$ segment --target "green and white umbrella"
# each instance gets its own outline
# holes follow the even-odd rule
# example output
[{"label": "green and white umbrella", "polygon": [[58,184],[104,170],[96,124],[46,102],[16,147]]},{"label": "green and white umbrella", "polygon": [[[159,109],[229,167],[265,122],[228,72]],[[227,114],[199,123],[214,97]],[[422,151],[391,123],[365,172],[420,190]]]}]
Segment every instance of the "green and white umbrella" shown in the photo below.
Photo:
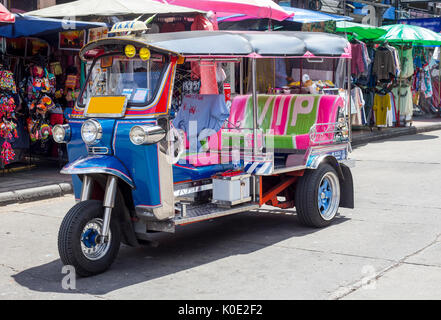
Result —
[{"label": "green and white umbrella", "polygon": [[404,24],[395,24],[381,27],[381,29],[385,30],[387,33],[374,40],[377,42],[388,42],[392,44],[408,44],[419,45],[436,46],[441,45],[441,35],[430,30],[429,29],[417,26]]},{"label": "green and white umbrella", "polygon": [[374,40],[384,35],[388,32],[381,28],[369,25],[356,23],[347,21],[338,21],[336,24],[336,31],[341,32],[354,34],[355,38],[362,40]]}]

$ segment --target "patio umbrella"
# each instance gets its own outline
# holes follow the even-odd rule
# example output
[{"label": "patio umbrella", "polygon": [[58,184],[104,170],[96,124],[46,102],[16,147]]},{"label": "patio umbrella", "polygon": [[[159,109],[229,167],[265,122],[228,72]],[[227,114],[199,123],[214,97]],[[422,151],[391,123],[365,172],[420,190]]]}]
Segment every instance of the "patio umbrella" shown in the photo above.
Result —
[{"label": "patio umbrella", "polygon": [[356,23],[347,21],[338,21],[336,27],[336,31],[338,32],[351,33],[355,34],[357,39],[371,40],[379,38],[387,33],[387,31],[381,28],[369,25]]},{"label": "patio umbrella", "polygon": [[380,27],[387,32],[375,40],[377,42],[383,42],[387,41],[394,44],[406,44],[421,45],[434,46],[441,45],[441,36],[438,34],[426,28],[421,27],[412,25],[402,24],[396,24]]},{"label": "patio umbrella", "polygon": [[[13,24],[6,24],[0,25],[0,37],[10,38],[29,37],[39,37],[46,38],[43,36],[67,30],[66,29],[66,21],[59,19],[45,18],[41,18],[17,14],[14,15],[15,23]],[[101,27],[106,27],[106,24],[94,22],[75,22],[75,30],[80,30]]]},{"label": "patio umbrella", "polygon": [[1,3],[0,6],[0,22],[1,24],[6,23],[14,23],[15,21],[15,16],[9,12]]},{"label": "patio umbrella", "polygon": [[226,13],[247,14],[247,15],[259,18],[267,18],[281,21],[294,15],[286,11],[276,3],[270,0],[155,0],[160,2],[192,8],[207,11],[212,11],[216,13]]},{"label": "patio umbrella", "polygon": [[169,15],[176,14],[178,15],[191,14],[198,12],[202,13],[202,11],[159,2],[152,0],[79,0],[71,2],[57,5],[38,10],[33,11],[26,13],[29,15],[41,17],[73,17],[96,16],[120,16],[129,15],[152,14],[165,14]]},{"label": "patio umbrella", "polygon": [[[285,21],[300,23],[311,23],[329,21],[350,21],[354,19],[346,16],[335,15],[324,13],[317,11],[298,8],[284,6],[283,9],[289,13],[293,13],[295,15],[284,20]],[[255,19],[255,17],[250,16],[246,14],[236,14],[220,13],[222,14],[217,14],[218,22],[227,22],[240,21],[250,19]]]}]

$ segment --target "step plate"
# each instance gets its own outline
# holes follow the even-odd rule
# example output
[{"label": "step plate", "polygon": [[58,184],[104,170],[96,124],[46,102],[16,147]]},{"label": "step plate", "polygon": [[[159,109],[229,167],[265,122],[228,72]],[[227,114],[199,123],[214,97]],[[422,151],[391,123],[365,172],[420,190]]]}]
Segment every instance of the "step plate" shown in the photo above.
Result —
[{"label": "step plate", "polygon": [[248,211],[257,209],[260,205],[247,203],[248,204],[244,204],[238,205],[228,209],[219,207],[214,204],[210,204],[195,206],[187,206],[187,212],[186,217],[178,217],[174,219],[175,225],[180,225],[200,221],[219,217]]}]

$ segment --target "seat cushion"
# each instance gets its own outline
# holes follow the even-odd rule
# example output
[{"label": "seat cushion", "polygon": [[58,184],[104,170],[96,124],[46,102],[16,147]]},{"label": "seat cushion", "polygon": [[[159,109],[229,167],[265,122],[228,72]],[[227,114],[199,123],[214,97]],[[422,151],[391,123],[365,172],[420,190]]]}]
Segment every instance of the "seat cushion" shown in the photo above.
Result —
[{"label": "seat cushion", "polygon": [[[258,126],[263,130],[267,144],[273,138],[275,149],[306,149],[311,145],[332,140],[333,133],[325,135],[316,135],[315,141],[310,142],[309,135],[311,128],[315,127],[315,131],[319,133],[327,130],[327,126],[318,124],[322,124],[335,123],[337,120],[338,108],[345,106],[342,97],[331,95],[290,95],[258,95],[258,118],[257,120]],[[227,126],[227,130],[222,130],[222,147],[234,145],[243,147],[247,144],[252,146],[253,110],[253,100],[251,95],[237,96],[233,101]],[[247,138],[251,133],[251,141]]]}]

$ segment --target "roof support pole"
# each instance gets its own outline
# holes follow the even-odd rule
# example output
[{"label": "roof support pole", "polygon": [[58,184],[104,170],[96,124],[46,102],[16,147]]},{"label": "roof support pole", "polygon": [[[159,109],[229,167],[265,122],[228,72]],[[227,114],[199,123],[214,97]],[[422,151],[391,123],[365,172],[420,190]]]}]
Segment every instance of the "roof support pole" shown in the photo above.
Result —
[{"label": "roof support pole", "polygon": [[352,142],[352,122],[351,107],[352,103],[351,98],[351,86],[352,82],[351,73],[351,59],[346,59],[347,67],[347,79],[348,99],[348,115],[349,117],[348,121],[349,131],[349,141]]},{"label": "roof support pole", "polygon": [[[258,109],[257,85],[257,59],[252,57],[252,88],[253,110],[253,158],[257,156],[258,152]],[[256,202],[258,193],[257,186],[257,178],[254,174],[252,179],[253,183],[253,201]]]},{"label": "roof support pole", "polygon": [[257,155],[258,151],[258,145],[257,141],[258,133],[257,135],[258,127],[258,109],[257,88],[257,62],[256,58],[252,58],[252,82],[253,114],[253,156]]}]

